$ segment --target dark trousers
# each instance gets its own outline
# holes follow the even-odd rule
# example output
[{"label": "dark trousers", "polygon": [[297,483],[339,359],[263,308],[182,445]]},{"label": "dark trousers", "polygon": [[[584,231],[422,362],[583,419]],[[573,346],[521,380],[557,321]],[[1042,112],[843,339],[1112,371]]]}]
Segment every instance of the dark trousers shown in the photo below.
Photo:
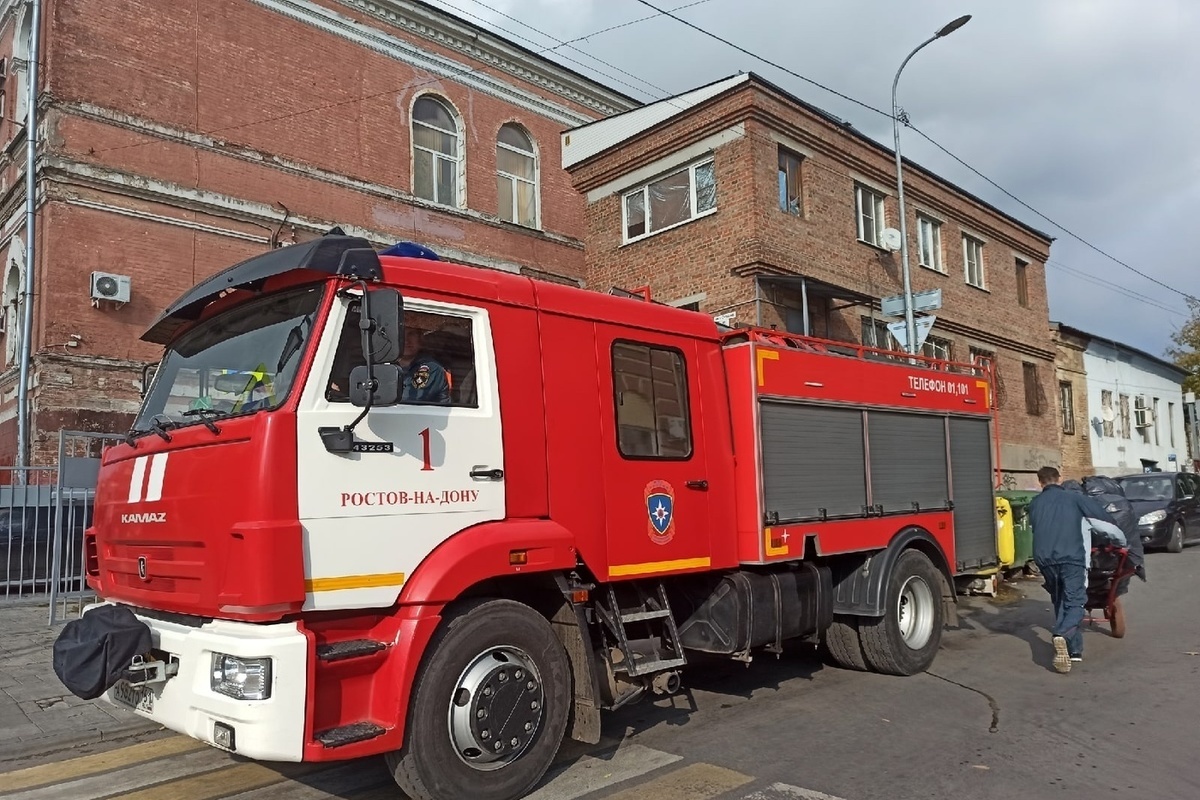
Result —
[{"label": "dark trousers", "polygon": [[1052,632],[1053,636],[1063,636],[1067,641],[1069,653],[1074,656],[1082,654],[1083,645],[1082,630],[1086,600],[1085,569],[1082,564],[1065,563],[1039,565],[1045,582],[1045,587],[1050,595],[1056,617]]}]

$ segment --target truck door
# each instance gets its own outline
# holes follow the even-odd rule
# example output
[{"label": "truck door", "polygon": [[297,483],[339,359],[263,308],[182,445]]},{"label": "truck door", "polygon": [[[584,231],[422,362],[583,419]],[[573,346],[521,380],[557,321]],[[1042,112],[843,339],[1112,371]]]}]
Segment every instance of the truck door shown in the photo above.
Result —
[{"label": "truck door", "polygon": [[406,343],[401,367],[412,366],[407,398],[399,405],[372,409],[354,431],[358,441],[391,444],[394,452],[329,453],[323,445],[318,428],[349,425],[363,410],[348,403],[349,369],[363,363],[356,299],[336,299],[303,393],[297,417],[299,513],[305,539],[306,610],[388,606],[395,601],[406,578],[436,546],[467,526],[505,518],[504,476],[491,473],[504,467],[501,421],[489,316],[484,308],[406,298],[404,317]]},{"label": "truck door", "polygon": [[605,431],[603,480],[605,488],[609,577],[616,579],[683,570],[707,569],[711,563],[709,479],[701,418],[701,388],[695,342],[647,334],[646,338],[605,336],[601,329],[598,338]]}]

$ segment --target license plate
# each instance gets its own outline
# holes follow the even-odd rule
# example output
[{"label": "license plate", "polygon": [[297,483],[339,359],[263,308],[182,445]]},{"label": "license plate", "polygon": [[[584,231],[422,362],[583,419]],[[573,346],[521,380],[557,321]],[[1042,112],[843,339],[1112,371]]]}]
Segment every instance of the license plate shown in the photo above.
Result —
[{"label": "license plate", "polygon": [[155,696],[152,690],[145,686],[135,687],[124,681],[119,681],[112,689],[114,699],[129,708],[149,714],[153,712]]}]

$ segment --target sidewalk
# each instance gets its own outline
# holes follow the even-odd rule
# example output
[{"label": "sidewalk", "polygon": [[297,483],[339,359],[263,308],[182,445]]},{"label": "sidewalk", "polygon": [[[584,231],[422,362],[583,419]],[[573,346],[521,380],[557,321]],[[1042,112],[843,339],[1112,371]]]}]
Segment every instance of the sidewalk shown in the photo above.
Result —
[{"label": "sidewalk", "polygon": [[49,608],[44,604],[24,605],[0,605],[0,743],[0,762],[23,758],[33,754],[64,750],[84,744],[111,740],[160,729],[157,725],[101,700],[87,701],[74,697],[53,672],[53,643],[62,627],[48,625]]}]

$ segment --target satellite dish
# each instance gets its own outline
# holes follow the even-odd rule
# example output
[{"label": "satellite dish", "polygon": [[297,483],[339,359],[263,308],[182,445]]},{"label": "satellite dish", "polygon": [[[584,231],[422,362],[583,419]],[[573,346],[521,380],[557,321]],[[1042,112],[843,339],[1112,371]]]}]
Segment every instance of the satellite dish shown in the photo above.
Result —
[{"label": "satellite dish", "polygon": [[888,251],[895,251],[901,249],[901,235],[898,229],[892,228],[885,228],[882,233],[881,245]]}]

